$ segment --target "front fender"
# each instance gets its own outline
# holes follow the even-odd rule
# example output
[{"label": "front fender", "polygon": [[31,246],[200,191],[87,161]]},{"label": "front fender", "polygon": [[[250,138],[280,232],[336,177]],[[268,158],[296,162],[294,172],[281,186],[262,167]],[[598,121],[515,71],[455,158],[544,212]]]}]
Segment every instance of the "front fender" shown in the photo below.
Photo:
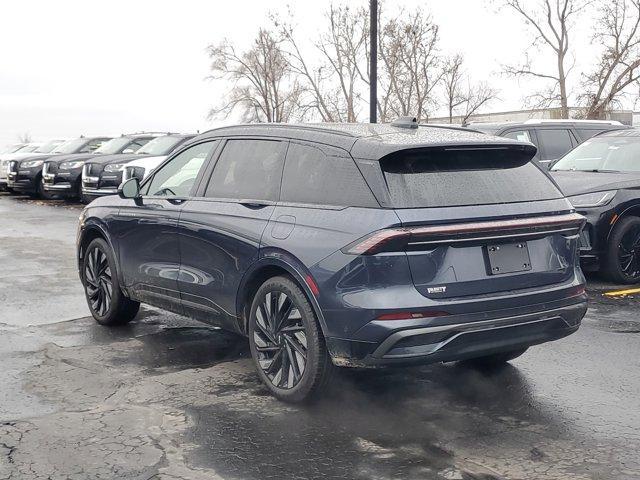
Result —
[{"label": "front fender", "polygon": [[116,272],[120,285],[124,285],[119,262],[119,254],[116,243],[112,239],[105,221],[99,217],[95,216],[88,216],[84,211],[80,219],[79,229],[77,239],[77,262],[79,274],[82,281],[82,268],[83,252],[81,247],[88,236],[95,234],[105,240],[113,251],[117,266]]}]

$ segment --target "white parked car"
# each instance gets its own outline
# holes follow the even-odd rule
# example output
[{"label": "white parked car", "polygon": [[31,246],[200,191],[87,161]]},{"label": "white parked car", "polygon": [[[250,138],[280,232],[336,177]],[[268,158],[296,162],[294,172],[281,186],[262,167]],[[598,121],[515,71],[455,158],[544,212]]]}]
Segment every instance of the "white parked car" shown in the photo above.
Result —
[{"label": "white parked car", "polygon": [[125,165],[123,170],[122,181],[123,182],[131,178],[136,177],[142,182],[151,173],[167,158],[166,154],[161,156],[144,157],[132,161]]}]

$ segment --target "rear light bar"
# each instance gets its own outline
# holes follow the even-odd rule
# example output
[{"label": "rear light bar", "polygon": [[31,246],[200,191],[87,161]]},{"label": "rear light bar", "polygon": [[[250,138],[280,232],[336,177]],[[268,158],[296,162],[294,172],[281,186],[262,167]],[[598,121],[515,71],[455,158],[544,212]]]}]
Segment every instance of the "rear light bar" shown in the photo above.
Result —
[{"label": "rear light bar", "polygon": [[348,245],[342,249],[343,253],[355,255],[371,255],[386,251],[400,251],[444,244],[508,239],[512,238],[533,237],[548,234],[560,233],[567,235],[575,235],[579,233],[586,221],[585,217],[576,213],[559,215],[503,220],[447,224],[427,226],[386,229],[374,232]]}]

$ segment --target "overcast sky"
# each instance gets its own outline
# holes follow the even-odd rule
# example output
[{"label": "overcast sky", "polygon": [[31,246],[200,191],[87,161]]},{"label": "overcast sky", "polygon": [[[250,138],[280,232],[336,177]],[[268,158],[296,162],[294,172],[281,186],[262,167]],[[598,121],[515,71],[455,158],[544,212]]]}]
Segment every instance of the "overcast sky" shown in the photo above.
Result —
[{"label": "overcast sky", "polygon": [[[220,123],[206,120],[207,112],[224,95],[219,87],[205,80],[210,66],[205,47],[226,37],[242,45],[249,43],[260,26],[268,24],[267,13],[273,10],[283,10],[287,2],[293,6],[300,29],[312,36],[329,1],[262,0],[222,1],[181,1],[111,0],[107,2],[14,0],[2,2],[0,9],[0,145],[15,140],[20,133],[28,132],[36,139],[147,130],[191,131],[208,129]],[[389,9],[404,5],[429,11],[440,26],[442,51],[463,53],[473,78],[491,80],[501,91],[501,100],[490,107],[492,111],[519,109],[522,105],[522,92],[527,87],[499,74],[501,64],[517,62],[530,47],[532,38],[519,19],[490,0],[386,0]],[[593,49],[588,38],[588,23],[585,18],[574,42],[585,59]]]}]

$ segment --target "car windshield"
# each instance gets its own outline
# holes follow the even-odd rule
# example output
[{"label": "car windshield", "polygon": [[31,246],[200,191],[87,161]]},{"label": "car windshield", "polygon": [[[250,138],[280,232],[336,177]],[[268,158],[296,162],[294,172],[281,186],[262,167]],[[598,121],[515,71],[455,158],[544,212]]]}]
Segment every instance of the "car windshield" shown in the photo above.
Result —
[{"label": "car windshield", "polygon": [[73,140],[70,140],[54,148],[51,153],[70,154],[75,153],[86,144],[87,140],[84,138],[78,138]]},{"label": "car windshield", "polygon": [[158,155],[167,155],[175,146],[181,139],[180,137],[168,136],[161,136],[163,137],[158,137],[152,140],[145,145],[139,150],[135,153],[141,154]]},{"label": "car windshield", "polygon": [[35,153],[49,153],[53,151],[56,147],[60,146],[65,143],[63,140],[53,140],[48,142],[47,142],[39,147],[35,150]]},{"label": "car windshield", "polygon": [[100,147],[93,152],[99,154],[114,154],[121,153],[122,150],[131,143],[131,138],[125,137],[120,137],[109,140]]},{"label": "car windshield", "polygon": [[640,137],[598,137],[585,142],[571,151],[562,158],[552,167],[551,171],[565,171],[618,172],[640,172]]},{"label": "car windshield", "polygon": [[37,148],[38,150],[38,146],[36,145],[27,145],[22,147],[17,150],[14,151],[17,153],[28,153],[36,151]]}]

